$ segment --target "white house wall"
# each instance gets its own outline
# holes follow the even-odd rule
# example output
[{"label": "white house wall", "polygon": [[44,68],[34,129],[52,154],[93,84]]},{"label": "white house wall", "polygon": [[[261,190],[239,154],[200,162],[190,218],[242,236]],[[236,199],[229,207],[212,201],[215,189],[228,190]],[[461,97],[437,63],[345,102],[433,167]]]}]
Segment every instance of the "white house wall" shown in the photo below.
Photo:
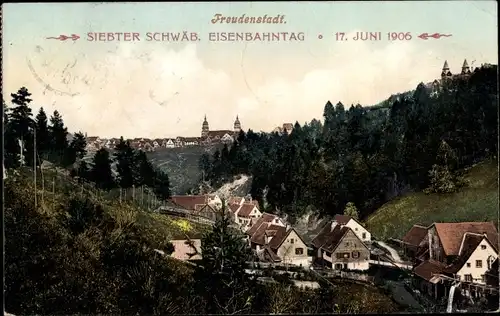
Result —
[{"label": "white house wall", "polygon": [[[369,231],[367,230],[357,222],[355,220],[351,219],[345,226],[349,227],[356,235],[361,241],[366,242],[370,242],[371,240],[371,235]],[[365,233],[365,238],[363,238],[363,233]]]},{"label": "white house wall", "polygon": [[[277,255],[281,258],[283,263],[293,264],[306,266],[310,265],[312,258],[307,257],[307,247],[294,230],[293,229],[282,244],[277,251]],[[296,256],[295,249],[302,248],[302,254]],[[291,241],[293,238],[293,244]]]},{"label": "white house wall", "polygon": [[365,271],[369,269],[369,261],[367,260],[368,261],[356,262],[349,262],[348,265],[348,269],[351,270]]},{"label": "white house wall", "polygon": [[[495,259],[499,256],[494,249],[489,244],[486,239],[483,239],[476,249],[461,269],[456,274],[460,276],[460,280],[465,280],[465,275],[472,275],[473,282],[476,283],[484,284],[482,277],[488,270],[488,259],[491,255]],[[482,268],[476,268],[476,260],[482,260]],[[481,246],[486,246],[486,249],[481,249]],[[470,267],[467,267],[467,263],[470,263]]]}]

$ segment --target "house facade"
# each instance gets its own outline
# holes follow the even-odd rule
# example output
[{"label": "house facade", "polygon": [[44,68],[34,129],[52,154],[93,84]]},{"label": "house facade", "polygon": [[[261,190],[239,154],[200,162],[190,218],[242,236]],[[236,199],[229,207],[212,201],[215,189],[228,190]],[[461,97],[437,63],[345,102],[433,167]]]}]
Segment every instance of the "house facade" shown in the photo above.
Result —
[{"label": "house facade", "polygon": [[222,201],[220,197],[216,194],[211,194],[207,195],[207,203],[213,207],[217,209],[221,209],[222,207]]},{"label": "house facade", "polygon": [[414,270],[414,284],[429,295],[437,299],[447,295],[452,285],[460,285],[462,293],[468,296],[479,296],[484,294],[486,282],[485,276],[498,256],[498,233],[494,224],[490,222],[464,222],[460,223],[434,223],[427,229],[428,251],[428,259],[419,264]]},{"label": "house facade", "polygon": [[230,205],[230,209],[233,214],[234,222],[240,227],[243,232],[245,232],[250,229],[255,222],[254,219],[257,219],[263,215],[258,208],[254,204],[250,203],[244,203],[241,205]]},{"label": "house facade", "polygon": [[401,245],[404,252],[408,257],[413,258],[413,262],[420,262],[426,259],[426,255],[428,254],[428,236],[427,227],[421,225],[415,224],[404,236],[401,241]]},{"label": "house facade", "polygon": [[351,217],[346,215],[340,215],[336,214],[334,218],[334,222],[338,223],[337,224],[349,227],[357,236],[362,242],[366,243],[370,243],[371,241],[371,233],[358,222],[358,221]]},{"label": "house facade", "polygon": [[260,220],[248,231],[250,247],[254,250],[261,261],[272,262],[280,262],[280,263],[307,267],[311,265],[312,258],[307,255],[307,245],[297,232],[292,227],[283,225],[281,220],[276,221],[274,215],[270,214],[265,214],[266,220]]},{"label": "house facade", "polygon": [[337,270],[352,270],[365,271],[369,269],[370,251],[366,245],[349,226],[339,224],[334,221],[330,224],[327,224],[311,242],[315,255],[315,263]]},{"label": "house facade", "polygon": [[[311,265],[312,258],[307,256],[307,246],[297,232],[292,228],[281,227],[277,234],[276,238],[272,238],[269,242],[269,247],[276,252],[277,256],[282,260],[281,262],[285,264],[289,264],[299,266],[307,267]],[[282,238],[279,233],[283,233],[285,234]]]}]

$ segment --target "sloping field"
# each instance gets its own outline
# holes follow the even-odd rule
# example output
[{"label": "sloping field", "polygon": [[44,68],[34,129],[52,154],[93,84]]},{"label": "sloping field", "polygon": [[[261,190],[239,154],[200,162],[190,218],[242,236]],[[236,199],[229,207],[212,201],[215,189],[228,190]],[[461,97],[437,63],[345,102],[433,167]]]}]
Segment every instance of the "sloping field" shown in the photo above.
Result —
[{"label": "sloping field", "polygon": [[497,222],[499,209],[498,202],[498,172],[496,160],[486,160],[472,167],[467,171],[466,178],[470,184],[459,192],[451,194],[426,194],[422,192],[412,193],[395,199],[385,204],[364,222],[375,238],[383,240],[390,238],[401,238],[415,224],[429,225],[435,222],[487,221]]}]

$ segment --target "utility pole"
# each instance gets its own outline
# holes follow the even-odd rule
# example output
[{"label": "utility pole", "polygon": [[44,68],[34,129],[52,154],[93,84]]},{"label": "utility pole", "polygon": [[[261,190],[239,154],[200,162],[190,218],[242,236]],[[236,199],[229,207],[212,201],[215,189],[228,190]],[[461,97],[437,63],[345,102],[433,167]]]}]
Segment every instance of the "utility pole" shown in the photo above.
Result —
[{"label": "utility pole", "polygon": [[141,186],[141,206],[145,205],[144,204],[144,186]]},{"label": "utility pole", "polygon": [[23,150],[24,144],[22,135],[20,141],[19,139],[20,151],[20,163],[22,167],[24,164],[24,157]]},{"label": "utility pole", "polygon": [[36,162],[37,164],[36,155],[36,125],[33,130],[34,130],[34,143],[33,141],[34,149],[33,155],[34,177],[34,186],[35,192],[34,196],[35,204],[35,210],[37,207],[37,181],[36,177],[37,169]]}]

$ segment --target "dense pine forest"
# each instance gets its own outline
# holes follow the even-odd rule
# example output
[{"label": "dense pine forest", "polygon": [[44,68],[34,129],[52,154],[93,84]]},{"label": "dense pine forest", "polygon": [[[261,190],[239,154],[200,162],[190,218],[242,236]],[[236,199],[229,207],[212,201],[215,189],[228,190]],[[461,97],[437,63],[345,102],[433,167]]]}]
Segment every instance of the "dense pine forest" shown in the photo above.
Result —
[{"label": "dense pine forest", "polygon": [[[101,193],[119,188],[146,187],[159,199],[166,200],[170,195],[168,176],[154,167],[143,152],[133,150],[123,138],[112,152],[102,149],[95,154],[91,163],[85,162],[85,135],[80,132],[70,136],[60,114],[56,110],[49,119],[43,108],[33,117],[31,95],[25,87],[12,94],[12,105],[8,108],[4,102],[4,164],[8,174],[5,184],[4,220],[5,224],[5,289],[6,311],[16,314],[148,314],[335,313],[390,313],[401,309],[383,292],[372,286],[326,281],[305,273],[302,277],[320,281],[320,289],[304,291],[292,285],[290,279],[284,278],[275,283],[263,284],[244,272],[245,262],[252,259],[250,250],[242,238],[230,229],[227,219],[221,218],[213,227],[192,229],[202,234],[202,259],[196,267],[160,255],[155,249],[169,255],[174,250],[171,243],[176,227],[172,219],[117,199],[103,199]],[[440,91],[430,91],[421,83],[414,92],[391,98],[387,107],[367,108],[357,105],[346,109],[342,103],[325,103],[323,121],[315,120],[303,125],[296,123],[290,135],[241,132],[235,143],[199,160],[205,178],[213,187],[228,181],[235,175],[248,174],[253,176],[251,193],[270,209],[297,216],[313,209],[324,215],[357,209],[364,218],[385,202],[410,191],[451,193],[466,185],[460,170],[487,158],[495,157],[498,149],[497,126],[497,66],[476,69],[470,78],[453,80],[442,85]],[[33,184],[33,170],[36,165],[38,175],[48,175],[43,165],[47,162],[59,168],[55,173],[62,178],[61,188],[48,189]],[[83,189],[88,185],[94,188],[89,192]]]},{"label": "dense pine forest", "polygon": [[94,184],[98,189],[109,190],[116,188],[148,187],[161,201],[170,198],[170,187],[168,175],[153,166],[144,152],[133,149],[122,137],[114,149],[112,154],[104,148],[96,152],[90,165],[83,159],[86,154],[86,138],[82,132],[75,133],[70,141],[68,130],[60,114],[56,109],[49,120],[42,106],[37,114],[33,119],[31,94],[24,86],[15,93],[11,94],[13,106],[9,107],[2,101],[4,110],[3,119],[5,145],[4,146],[4,167],[8,170],[14,170],[22,165],[39,167],[45,161],[69,171],[72,176],[82,181],[88,181]]},{"label": "dense pine forest", "polygon": [[438,91],[429,89],[421,82],[412,93],[406,93],[390,98],[386,108],[371,109],[358,105],[347,108],[340,102],[335,105],[328,101],[324,108],[323,121],[314,120],[303,125],[296,123],[290,135],[255,133],[250,130],[246,133],[241,132],[233,146],[226,146],[212,156],[205,155],[200,158],[200,167],[204,172],[206,178],[214,187],[241,173],[253,175],[251,194],[271,210],[277,210],[293,216],[300,216],[308,210],[316,210],[323,215],[342,213],[348,203],[354,204],[361,217],[366,217],[384,203],[407,192],[418,191],[449,193],[458,190],[464,184],[460,173],[462,169],[497,153],[497,116],[498,106],[497,83],[497,66],[478,67],[469,78],[458,78],[442,83]]}]

